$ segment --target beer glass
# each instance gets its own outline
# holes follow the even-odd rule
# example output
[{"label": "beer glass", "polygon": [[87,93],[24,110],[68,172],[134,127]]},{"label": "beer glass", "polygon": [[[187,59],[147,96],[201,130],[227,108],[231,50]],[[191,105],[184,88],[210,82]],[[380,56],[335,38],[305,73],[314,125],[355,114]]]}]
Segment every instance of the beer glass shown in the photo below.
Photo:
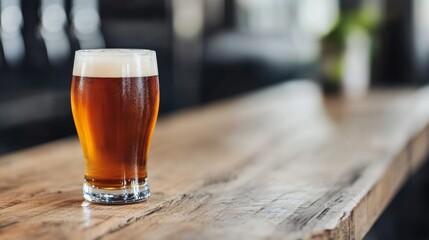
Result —
[{"label": "beer glass", "polygon": [[85,164],[85,171],[83,187],[83,195],[86,200],[97,203],[110,204],[120,204],[138,202],[147,199],[150,193],[147,177],[147,170],[146,166],[152,134],[154,130],[157,118],[159,105],[159,86],[156,53],[150,50],[116,49],[96,49],[94,50],[80,50],[75,53],[71,91],[71,102],[73,117],[83,152]]}]

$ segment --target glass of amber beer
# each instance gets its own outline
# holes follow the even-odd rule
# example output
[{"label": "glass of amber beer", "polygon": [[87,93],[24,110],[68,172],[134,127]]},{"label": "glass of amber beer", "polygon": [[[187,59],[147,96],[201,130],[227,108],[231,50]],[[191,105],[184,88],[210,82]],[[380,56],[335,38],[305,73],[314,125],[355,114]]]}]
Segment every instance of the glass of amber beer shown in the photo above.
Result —
[{"label": "glass of amber beer", "polygon": [[80,50],[76,52],[73,73],[71,91],[71,101],[73,116],[79,138],[83,151],[85,166],[85,171],[83,189],[83,195],[86,200],[97,203],[112,204],[119,204],[139,202],[148,198],[150,194],[147,178],[147,161],[152,134],[154,130],[157,118],[159,105],[159,86],[156,53],[150,50],[116,49],[99,49],[95,50]]}]

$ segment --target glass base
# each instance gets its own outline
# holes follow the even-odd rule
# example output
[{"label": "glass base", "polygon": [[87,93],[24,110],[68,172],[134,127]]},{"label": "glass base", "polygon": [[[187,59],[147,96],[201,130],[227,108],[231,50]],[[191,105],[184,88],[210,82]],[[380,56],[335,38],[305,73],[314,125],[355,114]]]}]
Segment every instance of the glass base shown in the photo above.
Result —
[{"label": "glass base", "polygon": [[105,204],[123,204],[141,202],[145,200],[150,196],[150,192],[148,183],[146,180],[145,183],[141,185],[136,185],[128,188],[111,190],[112,189],[95,188],[97,187],[92,186],[85,182],[83,185],[83,196],[86,200],[94,203]]}]

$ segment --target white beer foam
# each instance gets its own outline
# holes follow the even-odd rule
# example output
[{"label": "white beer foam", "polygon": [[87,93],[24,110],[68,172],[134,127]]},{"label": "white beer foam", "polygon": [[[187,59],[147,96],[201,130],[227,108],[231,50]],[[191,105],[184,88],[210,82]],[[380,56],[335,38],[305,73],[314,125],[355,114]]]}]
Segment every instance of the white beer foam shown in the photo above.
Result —
[{"label": "white beer foam", "polygon": [[158,75],[158,71],[156,58],[156,54],[154,51],[141,49],[97,49],[93,50],[82,50],[76,51],[73,70],[73,76],[92,77],[104,77],[108,78],[131,77],[145,77]]}]

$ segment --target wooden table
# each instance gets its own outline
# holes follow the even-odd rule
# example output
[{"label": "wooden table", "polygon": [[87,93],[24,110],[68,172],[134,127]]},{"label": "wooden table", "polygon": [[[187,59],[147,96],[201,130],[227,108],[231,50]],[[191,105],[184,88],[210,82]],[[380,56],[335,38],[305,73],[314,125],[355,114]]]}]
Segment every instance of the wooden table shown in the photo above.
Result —
[{"label": "wooden table", "polygon": [[148,201],[139,204],[112,206],[90,204],[84,201],[81,195],[83,164],[81,149],[77,138],[70,138],[0,157],[0,239],[38,239],[42,237],[60,239],[257,239],[265,238],[274,239],[360,239],[365,235],[404,182],[423,162],[428,152],[429,141],[429,89],[376,91],[362,99],[324,98],[313,83],[300,81],[275,86],[249,95],[186,111],[160,119],[155,132],[149,163],[149,173],[152,195]]}]

